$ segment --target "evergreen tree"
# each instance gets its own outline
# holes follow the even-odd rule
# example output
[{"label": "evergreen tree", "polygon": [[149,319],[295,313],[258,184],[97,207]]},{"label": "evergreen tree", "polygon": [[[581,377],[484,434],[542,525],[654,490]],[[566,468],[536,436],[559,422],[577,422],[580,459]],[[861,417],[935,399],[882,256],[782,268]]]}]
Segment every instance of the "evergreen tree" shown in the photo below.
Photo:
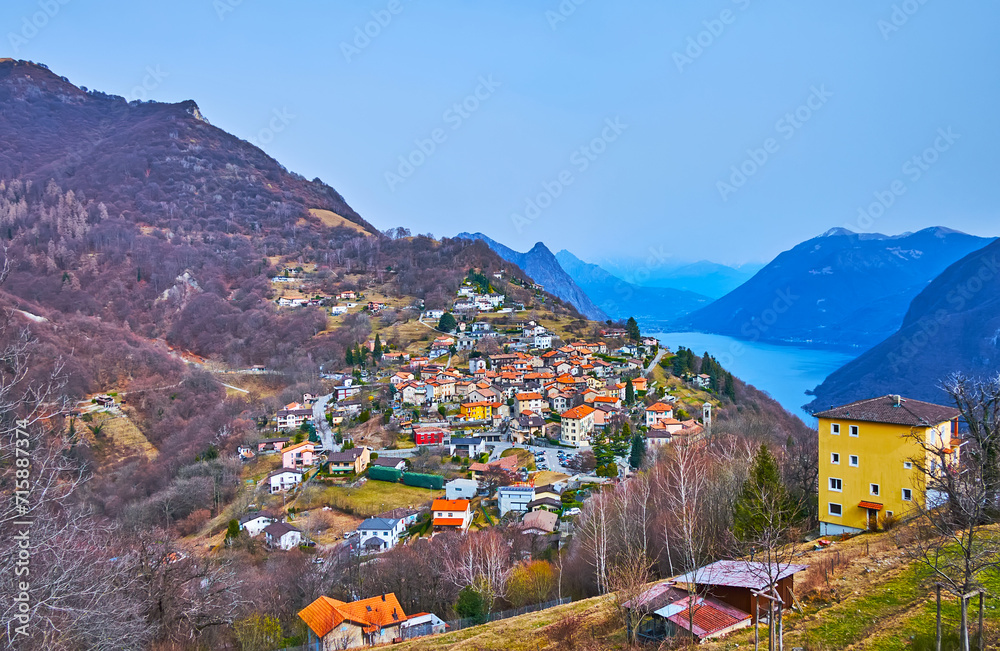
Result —
[{"label": "evergreen tree", "polygon": [[626,422],[621,429],[616,432],[609,440],[609,446],[613,455],[623,457],[630,452],[632,433],[630,425]]},{"label": "evergreen tree", "polygon": [[230,544],[238,537],[240,532],[239,523],[237,519],[231,519],[228,524],[225,539],[226,544]]},{"label": "evergreen tree", "polygon": [[379,334],[376,334],[374,343],[373,356],[373,360],[377,361],[381,359],[383,350]]},{"label": "evergreen tree", "polygon": [[637,342],[641,339],[641,335],[639,327],[636,321],[633,317],[629,317],[626,326],[626,331],[630,339]]},{"label": "evergreen tree", "polygon": [[727,398],[734,402],[736,401],[735,384],[733,376],[731,373],[726,373],[725,380],[725,388],[724,392]]},{"label": "evergreen tree", "polygon": [[635,401],[635,391],[633,383],[631,378],[626,380],[625,397],[625,401],[627,405],[632,405]]},{"label": "evergreen tree", "polygon": [[629,458],[630,464],[633,469],[637,469],[641,467],[644,460],[646,449],[644,437],[638,431],[632,438],[630,456]]},{"label": "evergreen tree", "polygon": [[345,360],[347,365],[352,366],[355,364],[353,352],[353,347],[348,347],[346,351]]},{"label": "evergreen tree", "polygon": [[451,313],[447,312],[440,317],[438,324],[437,329],[444,332],[453,332],[457,326],[457,322],[454,316]]},{"label": "evergreen tree", "polygon": [[761,444],[756,453],[741,492],[734,506],[733,532],[737,539],[744,542],[751,542],[774,530],[783,530],[791,524],[794,517],[793,505],[782,482],[776,460],[765,445]]},{"label": "evergreen tree", "polygon": [[613,462],[614,456],[610,442],[605,431],[596,429],[591,442],[592,451],[594,455],[596,464],[599,467],[607,464]]}]

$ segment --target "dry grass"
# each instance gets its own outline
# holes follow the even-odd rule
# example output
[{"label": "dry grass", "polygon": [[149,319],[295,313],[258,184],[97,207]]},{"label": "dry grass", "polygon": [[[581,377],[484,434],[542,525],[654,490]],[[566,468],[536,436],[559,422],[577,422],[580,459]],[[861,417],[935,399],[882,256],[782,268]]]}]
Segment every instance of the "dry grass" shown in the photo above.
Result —
[{"label": "dry grass", "polygon": [[348,228],[365,235],[373,235],[369,231],[362,226],[348,220],[340,215],[328,210],[313,208],[309,210],[310,215],[319,219],[326,227],[343,227]]},{"label": "dry grass", "polygon": [[[91,413],[92,420],[89,424],[77,419],[75,424],[77,435],[88,442],[102,466],[113,466],[128,458],[139,456],[151,460],[158,456],[158,451],[146,438],[139,429],[126,415],[113,415],[107,412],[96,411]],[[86,426],[101,425],[100,436],[96,437]]]}]

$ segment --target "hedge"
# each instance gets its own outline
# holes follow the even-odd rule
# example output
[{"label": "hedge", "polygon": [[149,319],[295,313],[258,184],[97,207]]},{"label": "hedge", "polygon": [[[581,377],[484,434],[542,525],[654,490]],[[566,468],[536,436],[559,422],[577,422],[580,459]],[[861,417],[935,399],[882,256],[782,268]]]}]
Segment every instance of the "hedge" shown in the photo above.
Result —
[{"label": "hedge", "polygon": [[400,470],[394,468],[373,466],[368,468],[368,475],[369,479],[394,483],[399,481],[402,474]]},{"label": "hedge", "polygon": [[402,482],[407,485],[431,489],[441,489],[444,485],[444,477],[439,475],[416,473],[411,473],[407,472],[402,474]]}]

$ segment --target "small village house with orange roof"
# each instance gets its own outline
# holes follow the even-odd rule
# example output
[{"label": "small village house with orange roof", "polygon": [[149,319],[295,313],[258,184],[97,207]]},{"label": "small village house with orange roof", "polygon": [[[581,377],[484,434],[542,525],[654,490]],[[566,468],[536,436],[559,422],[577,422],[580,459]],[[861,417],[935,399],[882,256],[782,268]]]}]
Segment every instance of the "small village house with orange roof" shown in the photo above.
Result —
[{"label": "small village house with orange roof", "polygon": [[561,420],[562,427],[561,434],[561,439],[563,443],[578,447],[588,445],[594,428],[594,409],[586,405],[580,405],[561,413]]},{"label": "small village house with orange roof", "polygon": [[306,624],[309,631],[307,648],[324,650],[346,649],[390,643],[401,638],[401,625],[408,619],[393,592],[353,602],[344,602],[324,596],[318,598],[297,614]]},{"label": "small village house with orange roof", "polygon": [[454,530],[466,532],[472,521],[472,514],[469,500],[461,499],[455,500],[437,499],[432,502],[432,524],[435,531]]},{"label": "small village house with orange roof", "polygon": [[541,393],[535,392],[527,392],[525,393],[517,393],[515,396],[517,413],[522,414],[527,410],[541,416],[543,408],[545,404],[545,398]]},{"label": "small village house with orange roof", "polygon": [[294,445],[284,447],[281,452],[282,456],[282,467],[290,469],[300,469],[313,466],[316,460],[315,449],[315,444],[308,441]]},{"label": "small village house with orange roof", "polygon": [[673,418],[673,407],[663,402],[657,402],[645,409],[645,423],[647,427],[651,427],[661,420],[669,419]]}]

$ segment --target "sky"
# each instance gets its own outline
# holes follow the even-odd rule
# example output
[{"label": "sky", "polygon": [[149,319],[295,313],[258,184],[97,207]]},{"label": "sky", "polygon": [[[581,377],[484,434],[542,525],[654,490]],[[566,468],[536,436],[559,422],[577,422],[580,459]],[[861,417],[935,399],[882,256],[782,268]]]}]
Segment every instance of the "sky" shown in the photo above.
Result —
[{"label": "sky", "polygon": [[591,0],[507,0],[500,2],[413,0],[263,2],[251,0],[173,0],[169,3],[102,0],[6,0],[0,5],[1,55],[43,63],[75,84],[134,99],[176,102],[193,98],[212,124],[257,144],[292,171],[332,184],[360,214],[380,229],[402,226],[439,237],[476,230],[521,251],[540,241],[592,261],[631,257],[655,264],[704,259],[727,263],[761,262],[833,227],[892,234],[940,225],[986,236],[999,235],[996,187],[1000,85],[999,3],[982,0],[846,0],[835,3],[776,3],[759,0],[707,0],[697,3]]}]

